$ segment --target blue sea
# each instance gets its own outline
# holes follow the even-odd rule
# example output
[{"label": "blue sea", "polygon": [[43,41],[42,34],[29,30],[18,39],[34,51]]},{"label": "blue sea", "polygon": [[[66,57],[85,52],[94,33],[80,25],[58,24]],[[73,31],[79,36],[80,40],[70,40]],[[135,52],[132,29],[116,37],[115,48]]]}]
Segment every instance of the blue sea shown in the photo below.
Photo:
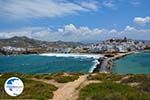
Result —
[{"label": "blue sea", "polygon": [[[31,74],[40,73],[44,73],[63,72],[84,72],[86,73],[91,72],[96,65],[98,57],[96,58],[89,56],[80,56],[76,55],[76,56],[60,55],[55,56],[55,54],[50,56],[46,54],[44,55],[25,55],[7,56],[0,56],[0,73],[11,72],[26,73]],[[130,73],[135,74],[150,74],[150,52],[142,52],[140,53],[129,55],[117,60],[115,60],[113,68],[113,73],[126,74]]]},{"label": "blue sea", "polygon": [[128,74],[132,73],[133,74],[150,74],[150,52],[141,52],[139,53],[138,53],[126,56],[120,59],[116,60],[114,65],[113,68],[113,73]]},{"label": "blue sea", "polygon": [[91,69],[96,63],[95,60],[97,59],[90,57],[66,57],[58,56],[60,57],[54,56],[50,56],[32,55],[17,55],[15,56],[0,56],[0,73],[10,72],[27,73],[35,74],[36,73],[44,73],[61,72],[85,72],[85,73],[90,71]]}]

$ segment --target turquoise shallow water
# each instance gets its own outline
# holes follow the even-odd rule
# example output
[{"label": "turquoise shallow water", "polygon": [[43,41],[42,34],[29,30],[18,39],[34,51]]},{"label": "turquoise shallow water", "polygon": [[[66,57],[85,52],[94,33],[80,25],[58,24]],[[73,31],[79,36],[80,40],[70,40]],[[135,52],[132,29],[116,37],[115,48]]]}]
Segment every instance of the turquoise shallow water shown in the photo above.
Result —
[{"label": "turquoise shallow water", "polygon": [[127,74],[131,73],[136,74],[150,74],[150,52],[142,52],[140,53],[129,55],[115,61],[115,64],[113,68],[113,73],[120,73]]},{"label": "turquoise shallow water", "polygon": [[96,59],[92,58],[80,57],[79,58],[71,57],[61,57],[49,56],[31,55],[18,55],[16,56],[0,56],[0,73],[11,72],[28,73],[43,73],[60,72],[89,72],[90,68],[94,65],[94,60]]},{"label": "turquoise shallow water", "polygon": [[[10,72],[29,73],[42,73],[61,72],[89,72],[89,71],[93,66],[95,63],[95,59],[94,58],[80,57],[61,57],[49,56],[31,55],[18,55],[16,56],[0,56],[0,73]],[[113,73],[121,73],[126,74],[130,73],[137,74],[137,73],[144,74],[150,74],[150,52],[143,52],[141,53],[133,54],[122,58],[115,61],[115,64],[113,68]]]}]

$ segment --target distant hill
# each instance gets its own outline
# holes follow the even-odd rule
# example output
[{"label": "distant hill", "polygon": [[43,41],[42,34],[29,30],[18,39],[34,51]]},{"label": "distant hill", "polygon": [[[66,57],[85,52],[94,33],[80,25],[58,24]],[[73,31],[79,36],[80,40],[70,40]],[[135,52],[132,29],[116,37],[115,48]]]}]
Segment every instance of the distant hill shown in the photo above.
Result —
[{"label": "distant hill", "polygon": [[14,37],[7,39],[0,39],[0,47],[6,46],[21,47],[25,47],[23,48],[30,47],[41,47],[45,46],[52,47],[73,47],[77,46],[81,46],[85,45],[79,42],[65,42],[61,41],[51,42],[38,40],[29,38],[24,36],[22,37],[14,36],[16,37]]}]

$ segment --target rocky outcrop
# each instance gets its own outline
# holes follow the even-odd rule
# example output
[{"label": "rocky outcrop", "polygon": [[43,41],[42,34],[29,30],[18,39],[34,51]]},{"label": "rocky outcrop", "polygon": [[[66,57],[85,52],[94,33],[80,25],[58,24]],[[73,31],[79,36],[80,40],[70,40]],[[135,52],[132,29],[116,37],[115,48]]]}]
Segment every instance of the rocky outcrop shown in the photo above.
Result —
[{"label": "rocky outcrop", "polygon": [[96,67],[93,71],[93,73],[98,72],[100,72],[101,66],[101,65],[105,59],[106,58],[102,57],[98,59],[98,63],[99,62],[96,66]]}]

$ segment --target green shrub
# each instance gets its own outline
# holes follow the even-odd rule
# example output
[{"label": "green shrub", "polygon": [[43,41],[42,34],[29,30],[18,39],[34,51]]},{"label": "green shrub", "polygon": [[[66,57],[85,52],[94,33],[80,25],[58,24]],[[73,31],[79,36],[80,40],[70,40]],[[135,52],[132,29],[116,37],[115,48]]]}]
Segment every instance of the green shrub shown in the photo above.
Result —
[{"label": "green shrub", "polygon": [[74,72],[69,72],[66,74],[73,75],[78,75],[76,76],[84,75],[84,73]]},{"label": "green shrub", "polygon": [[127,85],[124,85],[120,83],[106,82],[102,83],[94,83],[90,84],[85,87],[84,87],[80,90],[79,99],[80,100],[149,100],[150,98],[150,94],[147,94],[143,92],[138,91],[136,88],[131,87]]},{"label": "green shrub", "polygon": [[65,83],[73,81],[79,78],[79,76],[58,76],[60,77],[55,77],[55,79],[53,79],[59,83]]},{"label": "green shrub", "polygon": [[65,74],[63,73],[51,73],[50,75],[53,77],[61,76]]},{"label": "green shrub", "polygon": [[38,74],[33,76],[36,78],[41,79],[45,79],[49,80],[53,79],[58,82],[60,83],[64,83],[73,81],[79,78],[79,75],[82,75],[79,73],[66,73],[69,75],[65,76],[64,73],[52,73],[50,74]]},{"label": "green shrub", "polygon": [[122,83],[130,83],[137,82],[141,83],[144,82],[142,83],[150,82],[150,75],[138,74],[136,75],[130,75],[130,77],[126,79],[122,80]]},{"label": "green shrub", "polygon": [[33,76],[35,77],[33,78],[41,79],[45,79],[49,80],[53,78],[52,77],[51,74],[37,74]]},{"label": "green shrub", "polygon": [[150,93],[150,82],[146,82],[142,83],[136,87],[141,91],[142,91]]},{"label": "green shrub", "polygon": [[109,74],[104,74],[98,73],[95,75],[89,75],[88,78],[90,80],[94,80],[107,81],[120,81],[118,80],[122,79],[123,75]]}]

